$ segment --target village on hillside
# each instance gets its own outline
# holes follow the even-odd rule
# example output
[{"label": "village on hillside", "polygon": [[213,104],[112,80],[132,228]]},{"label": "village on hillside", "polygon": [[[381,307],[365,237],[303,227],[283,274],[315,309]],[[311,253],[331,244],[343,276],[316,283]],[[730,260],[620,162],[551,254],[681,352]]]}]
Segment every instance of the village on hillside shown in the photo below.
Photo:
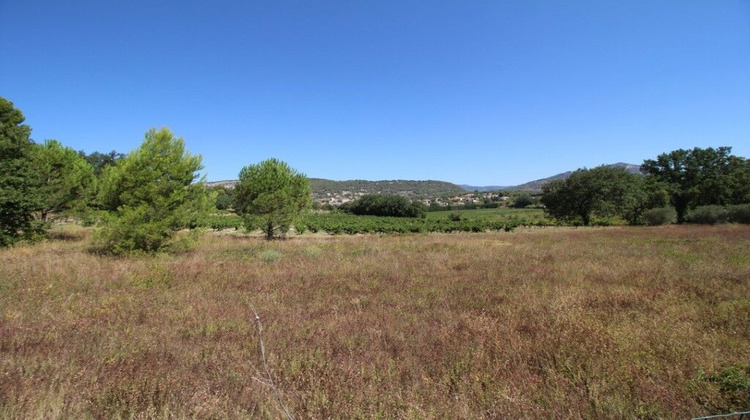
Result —
[{"label": "village on hillside", "polygon": [[[386,191],[379,189],[365,187],[349,190],[341,190],[316,188],[313,182],[312,197],[317,206],[326,206],[337,207],[369,194],[397,194],[415,200],[419,200],[427,206],[440,207],[475,206],[486,205],[490,203],[501,203],[506,201],[510,198],[499,191],[479,191],[460,193],[447,193],[431,197],[425,197],[423,192],[411,190]],[[207,188],[233,188],[238,181],[234,180],[227,181],[207,182]],[[375,184],[374,181],[368,184]]]}]

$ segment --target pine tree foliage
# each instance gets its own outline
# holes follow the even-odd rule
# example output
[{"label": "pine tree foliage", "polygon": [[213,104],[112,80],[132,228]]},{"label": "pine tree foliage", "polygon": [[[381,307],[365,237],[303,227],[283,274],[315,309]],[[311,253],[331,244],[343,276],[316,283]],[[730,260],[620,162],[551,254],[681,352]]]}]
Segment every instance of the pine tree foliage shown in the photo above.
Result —
[{"label": "pine tree foliage", "polygon": [[34,146],[32,164],[35,175],[38,179],[42,196],[42,205],[39,212],[41,221],[47,221],[50,215],[58,215],[73,211],[80,213],[84,211],[95,190],[96,180],[92,166],[74,150],[61,144],[55,140],[48,140],[43,144]]},{"label": "pine tree foliage", "polygon": [[104,251],[114,253],[134,251],[154,252],[174,244],[174,235],[178,230],[194,227],[199,219],[208,211],[209,203],[204,180],[195,182],[198,177],[197,172],[202,169],[201,157],[192,155],[186,151],[183,138],[176,138],[166,127],[160,130],[152,129],[146,133],[144,142],[140,147],[104,171],[99,196],[101,205],[111,213],[99,235],[98,241]]},{"label": "pine tree foliage", "polygon": [[32,156],[33,143],[30,139],[31,128],[23,123],[25,119],[21,111],[14,108],[13,103],[0,96],[0,246],[6,246],[25,238],[31,238],[44,231],[44,226],[34,221],[34,213],[41,208],[41,194],[37,180],[30,164]]},{"label": "pine tree foliage", "polygon": [[309,182],[306,176],[289,167],[286,163],[273,158],[257,164],[244,167],[239,174],[239,181],[235,188],[235,211],[243,216],[247,230],[261,229],[265,232],[267,239],[271,239],[278,234],[285,234],[293,223],[296,218],[312,205],[312,201]]}]

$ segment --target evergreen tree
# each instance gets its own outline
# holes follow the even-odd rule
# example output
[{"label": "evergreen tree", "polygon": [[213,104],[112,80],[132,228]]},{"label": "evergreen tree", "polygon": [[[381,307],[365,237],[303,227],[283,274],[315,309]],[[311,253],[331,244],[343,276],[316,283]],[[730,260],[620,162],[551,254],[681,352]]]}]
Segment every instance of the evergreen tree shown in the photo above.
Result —
[{"label": "evergreen tree", "polygon": [[29,238],[43,231],[43,225],[35,222],[33,214],[41,208],[41,193],[31,165],[33,143],[30,139],[31,128],[23,123],[25,119],[21,111],[14,108],[13,103],[0,96],[0,246],[6,246],[13,243],[22,238]]},{"label": "evergreen tree", "polygon": [[40,209],[40,219],[45,222],[50,214],[58,214],[66,211],[75,210],[82,212],[88,203],[95,188],[95,178],[93,169],[89,163],[71,148],[65,147],[55,140],[48,140],[43,145],[34,145],[32,164],[35,175],[39,180],[42,196],[42,205]]},{"label": "evergreen tree", "polygon": [[146,133],[144,142],[140,147],[104,171],[99,196],[101,204],[112,213],[99,235],[98,242],[104,251],[115,253],[134,251],[157,251],[174,243],[173,236],[178,230],[194,227],[199,219],[208,211],[209,206],[204,180],[196,183],[197,173],[202,168],[200,156],[193,156],[185,150],[183,138],[176,138],[167,128],[159,130],[152,129]]},{"label": "evergreen tree", "polygon": [[243,216],[247,230],[262,229],[265,233],[267,239],[271,239],[278,233],[285,234],[298,216],[312,205],[311,193],[309,181],[306,176],[291,168],[285,163],[276,159],[269,159],[258,164],[243,167],[239,175],[239,181],[235,188],[235,198],[234,207],[236,212]]}]

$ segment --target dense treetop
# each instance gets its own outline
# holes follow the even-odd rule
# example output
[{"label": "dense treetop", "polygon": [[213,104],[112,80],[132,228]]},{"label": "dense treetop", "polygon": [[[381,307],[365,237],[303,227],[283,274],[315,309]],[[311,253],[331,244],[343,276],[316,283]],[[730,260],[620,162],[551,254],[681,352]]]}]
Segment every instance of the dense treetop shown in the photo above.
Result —
[{"label": "dense treetop", "polygon": [[239,183],[235,186],[234,199],[234,209],[245,218],[245,225],[248,230],[260,229],[265,232],[267,239],[271,239],[279,234],[284,235],[299,216],[310,207],[312,203],[309,182],[306,176],[293,169],[284,162],[272,158],[254,165],[243,167],[239,174]]}]

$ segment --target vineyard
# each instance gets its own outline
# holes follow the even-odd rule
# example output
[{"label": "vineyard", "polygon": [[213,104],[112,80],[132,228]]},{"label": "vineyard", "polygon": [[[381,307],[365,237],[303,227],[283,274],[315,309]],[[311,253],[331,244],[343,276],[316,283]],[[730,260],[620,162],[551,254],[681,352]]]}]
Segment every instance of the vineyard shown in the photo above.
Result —
[{"label": "vineyard", "polygon": [[[412,218],[361,216],[337,212],[313,212],[302,217],[294,225],[296,233],[325,233],[333,235],[411,233],[423,233],[440,232],[444,233],[465,232],[512,231],[519,227],[535,227],[558,226],[563,222],[546,218],[542,209],[473,209],[475,210],[429,212],[426,218]],[[231,213],[210,215],[199,222],[200,226],[214,230],[235,229],[242,229],[242,218]],[[610,219],[599,219],[592,223],[598,225],[610,225],[622,223],[621,221]]]}]

